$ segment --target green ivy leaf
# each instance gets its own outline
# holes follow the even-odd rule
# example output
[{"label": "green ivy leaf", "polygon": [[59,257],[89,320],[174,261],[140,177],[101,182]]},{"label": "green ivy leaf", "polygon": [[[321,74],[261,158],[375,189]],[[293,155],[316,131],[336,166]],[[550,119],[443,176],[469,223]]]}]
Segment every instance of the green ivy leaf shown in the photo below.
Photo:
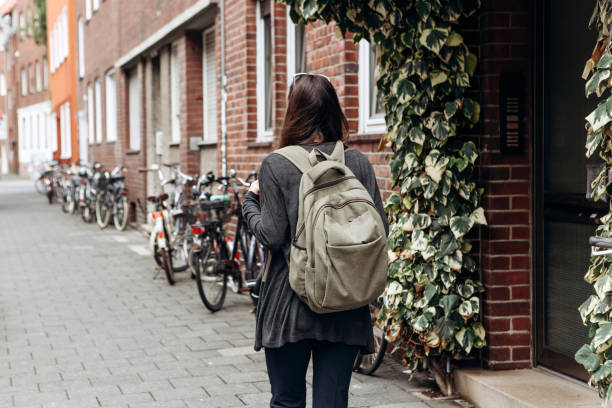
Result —
[{"label": "green ivy leaf", "polygon": [[585,96],[588,98],[591,94],[596,93],[599,98],[606,88],[609,81],[610,75],[610,70],[605,70],[597,70],[594,74],[586,84],[585,89]]},{"label": "green ivy leaf", "polygon": [[418,0],[415,4],[415,9],[420,20],[420,21],[424,21],[428,19],[431,11],[431,6],[429,2],[429,1],[422,0]]},{"label": "green ivy leaf", "polygon": [[469,98],[464,98],[463,103],[463,112],[465,117],[469,119],[472,123],[476,123],[479,121],[480,111],[480,105],[475,101]]},{"label": "green ivy leaf", "polygon": [[416,144],[423,145],[426,139],[426,135],[424,131],[419,127],[415,126],[416,127],[412,127],[408,133],[408,135],[411,141]]},{"label": "green ivy leaf", "polygon": [[598,63],[597,66],[598,69],[605,69],[612,68],[612,56],[611,54],[606,52],[601,58]]},{"label": "green ivy leaf", "polygon": [[612,323],[602,323],[597,330],[595,335],[593,339],[593,346],[596,348],[608,342],[612,337]]},{"label": "green ivy leaf", "polygon": [[592,156],[592,155],[596,150],[600,143],[601,143],[603,135],[603,132],[599,131],[601,132],[596,132],[592,133],[587,136],[586,147],[587,150],[586,155],[587,158]]},{"label": "green ivy leaf", "polygon": [[463,38],[458,32],[454,31],[452,31],[449,35],[445,45],[449,46],[450,47],[456,47],[462,44],[463,44]]},{"label": "green ivy leaf", "polygon": [[452,232],[454,236],[458,239],[465,235],[473,226],[473,222],[470,217],[462,216],[456,216],[451,218],[450,223],[450,227]]},{"label": "green ivy leaf", "polygon": [[475,337],[474,333],[468,327],[462,327],[459,331],[455,333],[455,338],[460,346],[465,350],[466,354],[469,354],[472,348],[474,343]]},{"label": "green ivy leaf", "polygon": [[445,71],[433,71],[430,75],[430,79],[432,87],[434,87],[447,81],[448,77]]},{"label": "green ivy leaf", "polygon": [[423,30],[422,34],[420,38],[420,43],[425,47],[434,53],[438,54],[444,45],[448,38],[450,30],[438,27],[432,28]]},{"label": "green ivy leaf", "polygon": [[597,370],[600,366],[600,361],[592,346],[584,344],[576,353],[575,356],[575,360],[580,364],[588,371],[592,372]]},{"label": "green ivy leaf", "polygon": [[477,57],[476,55],[472,53],[468,53],[466,56],[466,71],[470,76],[474,76],[475,72],[477,65]]},{"label": "green ivy leaf", "polygon": [[[598,370],[593,373],[593,380],[597,382],[603,381],[612,375],[612,367],[611,362],[607,361],[597,369]],[[591,371],[595,371],[593,370],[588,370]]]},{"label": "green ivy leaf", "polygon": [[599,298],[595,295],[591,295],[585,302],[583,302],[579,308],[580,315],[584,324],[586,325],[588,318],[588,317],[592,312],[598,303],[599,302]]},{"label": "green ivy leaf", "polygon": [[444,114],[447,120],[451,119],[456,113],[459,109],[459,105],[457,101],[453,101],[451,102],[447,102],[445,105]]},{"label": "green ivy leaf", "polygon": [[445,296],[440,300],[440,305],[443,308],[445,316],[448,317],[453,310],[454,310],[458,303],[460,299],[460,297],[454,294],[450,294]]},{"label": "green ivy leaf", "polygon": [[474,210],[470,216],[470,218],[473,222],[474,224],[487,225],[487,221],[485,215],[483,207],[479,207]]},{"label": "green ivy leaf", "polygon": [[460,152],[461,156],[467,159],[470,163],[474,164],[476,160],[478,157],[477,149],[474,143],[470,141],[469,141],[465,143],[464,143],[462,147]]}]

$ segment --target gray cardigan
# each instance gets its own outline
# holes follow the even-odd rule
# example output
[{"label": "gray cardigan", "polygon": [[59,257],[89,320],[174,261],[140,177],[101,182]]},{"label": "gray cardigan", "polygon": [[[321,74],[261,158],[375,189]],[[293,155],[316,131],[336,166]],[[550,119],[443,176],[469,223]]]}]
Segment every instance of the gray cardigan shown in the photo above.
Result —
[{"label": "gray cardigan", "polygon": [[[245,195],[243,202],[243,213],[251,230],[259,241],[270,250],[271,262],[266,282],[262,286],[256,314],[256,326],[255,349],[280,347],[289,342],[295,342],[306,339],[334,342],[360,346],[363,353],[373,353],[374,349],[371,317],[367,306],[355,310],[326,314],[315,314],[297,296],[290,286],[288,278],[288,269],[283,253],[289,255],[290,242],[295,235],[298,213],[298,198],[301,173],[294,165],[281,155],[272,153],[263,160],[259,174],[260,196],[250,192]],[[357,150],[345,150],[345,163],[353,172],[370,194],[384,221],[388,233],[388,226],[373,168],[365,156]],[[334,147],[334,143],[323,143],[316,146],[322,151],[330,155]],[[303,145],[310,152],[314,146]]]}]

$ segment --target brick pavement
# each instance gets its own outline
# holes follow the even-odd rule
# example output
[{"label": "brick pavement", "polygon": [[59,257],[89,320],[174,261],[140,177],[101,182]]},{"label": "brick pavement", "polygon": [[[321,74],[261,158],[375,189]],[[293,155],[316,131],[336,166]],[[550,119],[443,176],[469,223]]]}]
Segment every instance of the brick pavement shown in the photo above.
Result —
[{"label": "brick pavement", "polygon": [[[213,315],[203,308],[192,279],[185,275],[173,288],[167,284],[162,273],[154,280],[154,262],[145,250],[148,241],[139,233],[130,229],[122,234],[113,229],[102,231],[94,224],[86,225],[77,217],[63,214],[57,204],[49,206],[45,197],[35,194],[32,182],[15,179],[0,180],[0,407],[38,408],[161,407],[266,407],[269,400],[269,389],[263,353],[255,353],[252,348],[254,327],[249,298],[231,293],[223,310]],[[427,389],[428,383],[410,382],[397,364],[387,361],[373,378],[355,374],[351,384],[350,407],[423,408],[459,407],[453,401],[423,400],[417,392]]]}]

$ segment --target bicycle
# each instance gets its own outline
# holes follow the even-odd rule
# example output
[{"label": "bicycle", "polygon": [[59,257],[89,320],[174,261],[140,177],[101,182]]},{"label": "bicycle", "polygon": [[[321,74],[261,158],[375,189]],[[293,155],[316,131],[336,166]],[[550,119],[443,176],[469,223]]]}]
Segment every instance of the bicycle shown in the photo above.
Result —
[{"label": "bicycle", "polygon": [[[256,177],[256,173],[252,173],[246,181],[236,177],[236,173],[232,170],[229,177],[216,178],[210,172],[205,179],[201,178],[198,183],[198,191],[203,187],[212,187],[216,182],[224,191],[224,195],[212,195],[212,193],[203,193],[200,199],[200,209],[206,213],[197,217],[199,222],[191,228],[194,235],[194,246],[192,262],[194,266],[198,291],[205,306],[212,312],[220,310],[224,302],[228,285],[231,285],[233,290],[238,293],[249,290],[253,304],[257,301],[255,290],[264,265],[264,250],[262,245],[258,243],[250,232],[242,215],[238,184],[248,187],[250,178]],[[224,226],[233,216],[237,216],[236,229],[233,241],[225,236]],[[230,201],[230,197],[226,192],[231,186],[234,197],[234,207]]]},{"label": "bicycle", "polygon": [[369,305],[373,328],[375,352],[372,354],[364,355],[359,351],[355,360],[352,370],[367,375],[373,375],[382,363],[387,350],[388,342],[385,336],[385,331],[387,322],[381,326],[378,322],[378,315],[382,307],[386,302],[386,298],[379,298]]},{"label": "bicycle", "polygon": [[127,226],[129,215],[129,207],[127,201],[127,197],[128,191],[124,184],[125,177],[120,173],[126,171],[128,167],[122,166],[117,166],[110,173],[107,171],[99,173],[99,177],[95,203],[95,209],[96,221],[99,227],[103,229],[107,227],[110,221],[112,215],[113,223],[118,230],[123,231]]},{"label": "bicycle", "polygon": [[[150,245],[153,256],[158,266],[164,269],[169,285],[175,285],[175,272],[183,271],[187,269],[187,262],[180,271],[174,266],[174,260],[178,253],[184,252],[176,249],[173,238],[174,236],[173,228],[174,224],[169,205],[166,202],[170,196],[166,193],[162,191],[165,185],[175,183],[175,179],[166,179],[159,165],[154,164],[148,169],[139,169],[139,172],[157,172],[162,190],[159,195],[154,195],[147,197],[147,200],[153,203],[155,207],[154,212],[150,214],[155,223],[150,236]],[[166,165],[167,168],[172,165]]]}]

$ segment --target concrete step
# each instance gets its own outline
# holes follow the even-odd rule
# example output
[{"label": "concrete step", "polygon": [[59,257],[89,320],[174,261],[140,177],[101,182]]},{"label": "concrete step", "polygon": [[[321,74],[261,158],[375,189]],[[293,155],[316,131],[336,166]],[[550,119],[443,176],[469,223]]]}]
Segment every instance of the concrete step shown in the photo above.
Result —
[{"label": "concrete step", "polygon": [[580,383],[548,372],[541,369],[532,369],[499,371],[479,369],[480,370],[458,370],[455,374],[455,385],[458,392],[466,399],[479,408],[601,408],[601,402],[597,394],[596,390]]}]

